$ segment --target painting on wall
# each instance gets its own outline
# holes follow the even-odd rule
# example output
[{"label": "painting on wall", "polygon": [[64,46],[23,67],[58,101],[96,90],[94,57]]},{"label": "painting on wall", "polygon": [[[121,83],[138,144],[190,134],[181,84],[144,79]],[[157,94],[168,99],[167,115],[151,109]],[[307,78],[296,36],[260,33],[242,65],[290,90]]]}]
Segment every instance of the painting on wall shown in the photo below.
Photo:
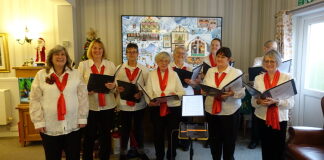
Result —
[{"label": "painting on wall", "polygon": [[7,34],[3,33],[0,33],[0,72],[10,72],[9,56],[8,47],[8,41],[7,41],[8,39]]},{"label": "painting on wall", "polygon": [[123,62],[127,61],[125,50],[128,43],[136,43],[139,48],[139,55],[138,62],[151,69],[155,69],[156,65],[154,61],[155,55],[160,52],[165,51],[171,54],[175,47],[182,46],[187,49],[187,57],[186,62],[190,64],[194,67],[202,63],[202,59],[209,54],[209,45],[212,39],[217,38],[222,39],[222,17],[202,17],[168,16],[149,16],[127,15],[122,15],[121,20],[122,40]]}]

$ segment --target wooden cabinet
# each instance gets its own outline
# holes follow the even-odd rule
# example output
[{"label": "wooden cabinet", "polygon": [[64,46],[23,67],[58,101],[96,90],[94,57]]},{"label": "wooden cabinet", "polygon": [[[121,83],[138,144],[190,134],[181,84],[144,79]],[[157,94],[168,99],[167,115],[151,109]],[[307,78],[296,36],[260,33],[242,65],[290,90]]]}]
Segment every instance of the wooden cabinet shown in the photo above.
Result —
[{"label": "wooden cabinet", "polygon": [[[37,132],[34,128],[34,126],[30,118],[29,111],[29,104],[27,103],[20,103],[16,108],[19,112],[19,120],[18,124],[19,136],[19,140],[22,146],[26,146],[27,142],[34,141],[40,141],[41,139],[39,132]],[[12,68],[16,70],[16,77],[21,78],[27,78],[34,77],[39,70],[44,68],[42,67],[14,67]]]}]

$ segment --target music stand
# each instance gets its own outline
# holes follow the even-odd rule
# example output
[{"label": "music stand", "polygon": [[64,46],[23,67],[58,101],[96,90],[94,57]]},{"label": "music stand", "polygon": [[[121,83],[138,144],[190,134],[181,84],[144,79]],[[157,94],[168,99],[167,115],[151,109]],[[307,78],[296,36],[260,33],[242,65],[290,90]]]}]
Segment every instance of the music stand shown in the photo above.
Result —
[{"label": "music stand", "polygon": [[[196,140],[208,140],[208,125],[206,122],[202,123],[198,123],[190,122],[190,119],[189,122],[180,122],[179,129],[179,133],[178,138],[180,139],[184,139],[189,140],[190,144],[190,160],[194,159],[193,158],[194,153],[193,146],[193,141]],[[201,95],[192,95],[188,96],[183,96],[182,103],[182,116],[187,117],[205,116],[204,115],[203,100],[203,96]]]}]

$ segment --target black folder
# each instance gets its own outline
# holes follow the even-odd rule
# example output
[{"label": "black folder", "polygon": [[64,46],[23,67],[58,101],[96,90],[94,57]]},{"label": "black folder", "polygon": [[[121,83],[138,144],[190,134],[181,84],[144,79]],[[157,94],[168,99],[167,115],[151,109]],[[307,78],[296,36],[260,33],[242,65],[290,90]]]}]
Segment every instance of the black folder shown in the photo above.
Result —
[{"label": "black folder", "polygon": [[243,75],[242,73],[241,75],[234,79],[223,87],[222,89],[218,89],[207,85],[201,84],[199,84],[202,90],[208,94],[206,95],[213,96],[221,96],[222,93],[226,91],[226,89],[232,86],[237,83],[237,82],[242,81],[241,78]]},{"label": "black folder", "polygon": [[187,123],[181,122],[179,126],[179,132],[180,130],[178,137],[179,139],[183,139],[200,140],[208,140],[208,125],[205,121],[205,123]]},{"label": "black folder", "polygon": [[185,70],[177,68],[174,68],[174,71],[178,74],[180,81],[181,79],[182,86],[186,88],[187,86],[188,88],[188,84],[183,80],[187,79],[191,79],[191,78],[193,74],[194,73],[186,70]]},{"label": "black folder", "polygon": [[140,102],[140,99],[136,99],[134,96],[135,94],[139,92],[138,87],[134,84],[128,82],[117,80],[117,82],[118,86],[122,86],[124,89],[124,91],[120,93],[120,98],[124,100],[136,102],[136,103]]},{"label": "black folder", "polygon": [[203,73],[205,76],[209,68],[211,68],[211,66],[204,62],[203,61],[202,67]]},{"label": "black folder", "polygon": [[105,86],[105,83],[109,83],[107,82],[113,83],[115,78],[115,76],[106,75],[96,74],[90,74],[90,77],[88,83],[87,88],[89,92],[92,91],[99,93],[109,93],[110,90]]},{"label": "black folder", "polygon": [[243,82],[243,83],[246,87],[247,91],[253,96],[257,98],[261,98],[264,99],[268,97],[270,97],[274,99],[286,99],[291,97],[297,94],[297,92],[295,84],[294,79],[291,79],[281,84],[267,90],[262,93],[248,84]]},{"label": "black folder", "polygon": [[249,67],[248,70],[249,77],[249,81],[254,81],[256,76],[257,76],[263,72],[267,72],[266,71],[263,67],[259,66],[260,67]]},{"label": "black folder", "polygon": [[146,96],[148,97],[150,101],[155,101],[153,102],[158,101],[160,101],[166,99],[167,101],[176,100],[180,100],[178,95],[171,95],[158,97],[152,98],[150,97],[144,88],[145,87],[142,87],[139,83],[138,85]]}]

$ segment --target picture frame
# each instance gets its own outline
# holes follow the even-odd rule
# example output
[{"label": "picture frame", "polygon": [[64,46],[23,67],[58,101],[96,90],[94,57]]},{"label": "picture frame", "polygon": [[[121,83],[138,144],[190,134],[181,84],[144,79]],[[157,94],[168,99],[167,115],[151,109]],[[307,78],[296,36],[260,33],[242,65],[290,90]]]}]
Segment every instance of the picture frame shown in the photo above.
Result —
[{"label": "picture frame", "polygon": [[187,33],[183,32],[173,32],[171,33],[172,35],[172,43],[179,43],[177,44],[181,43],[184,44],[186,40],[187,38],[188,40],[188,36]]},{"label": "picture frame", "polygon": [[0,72],[10,72],[10,63],[9,59],[8,42],[8,35],[5,33],[0,33]]},{"label": "picture frame", "polygon": [[170,48],[171,46],[170,35],[163,35],[163,48]]},{"label": "picture frame", "polygon": [[181,44],[177,44],[173,43],[171,48],[172,50],[172,51],[177,47],[185,47],[185,44],[179,43]]}]

